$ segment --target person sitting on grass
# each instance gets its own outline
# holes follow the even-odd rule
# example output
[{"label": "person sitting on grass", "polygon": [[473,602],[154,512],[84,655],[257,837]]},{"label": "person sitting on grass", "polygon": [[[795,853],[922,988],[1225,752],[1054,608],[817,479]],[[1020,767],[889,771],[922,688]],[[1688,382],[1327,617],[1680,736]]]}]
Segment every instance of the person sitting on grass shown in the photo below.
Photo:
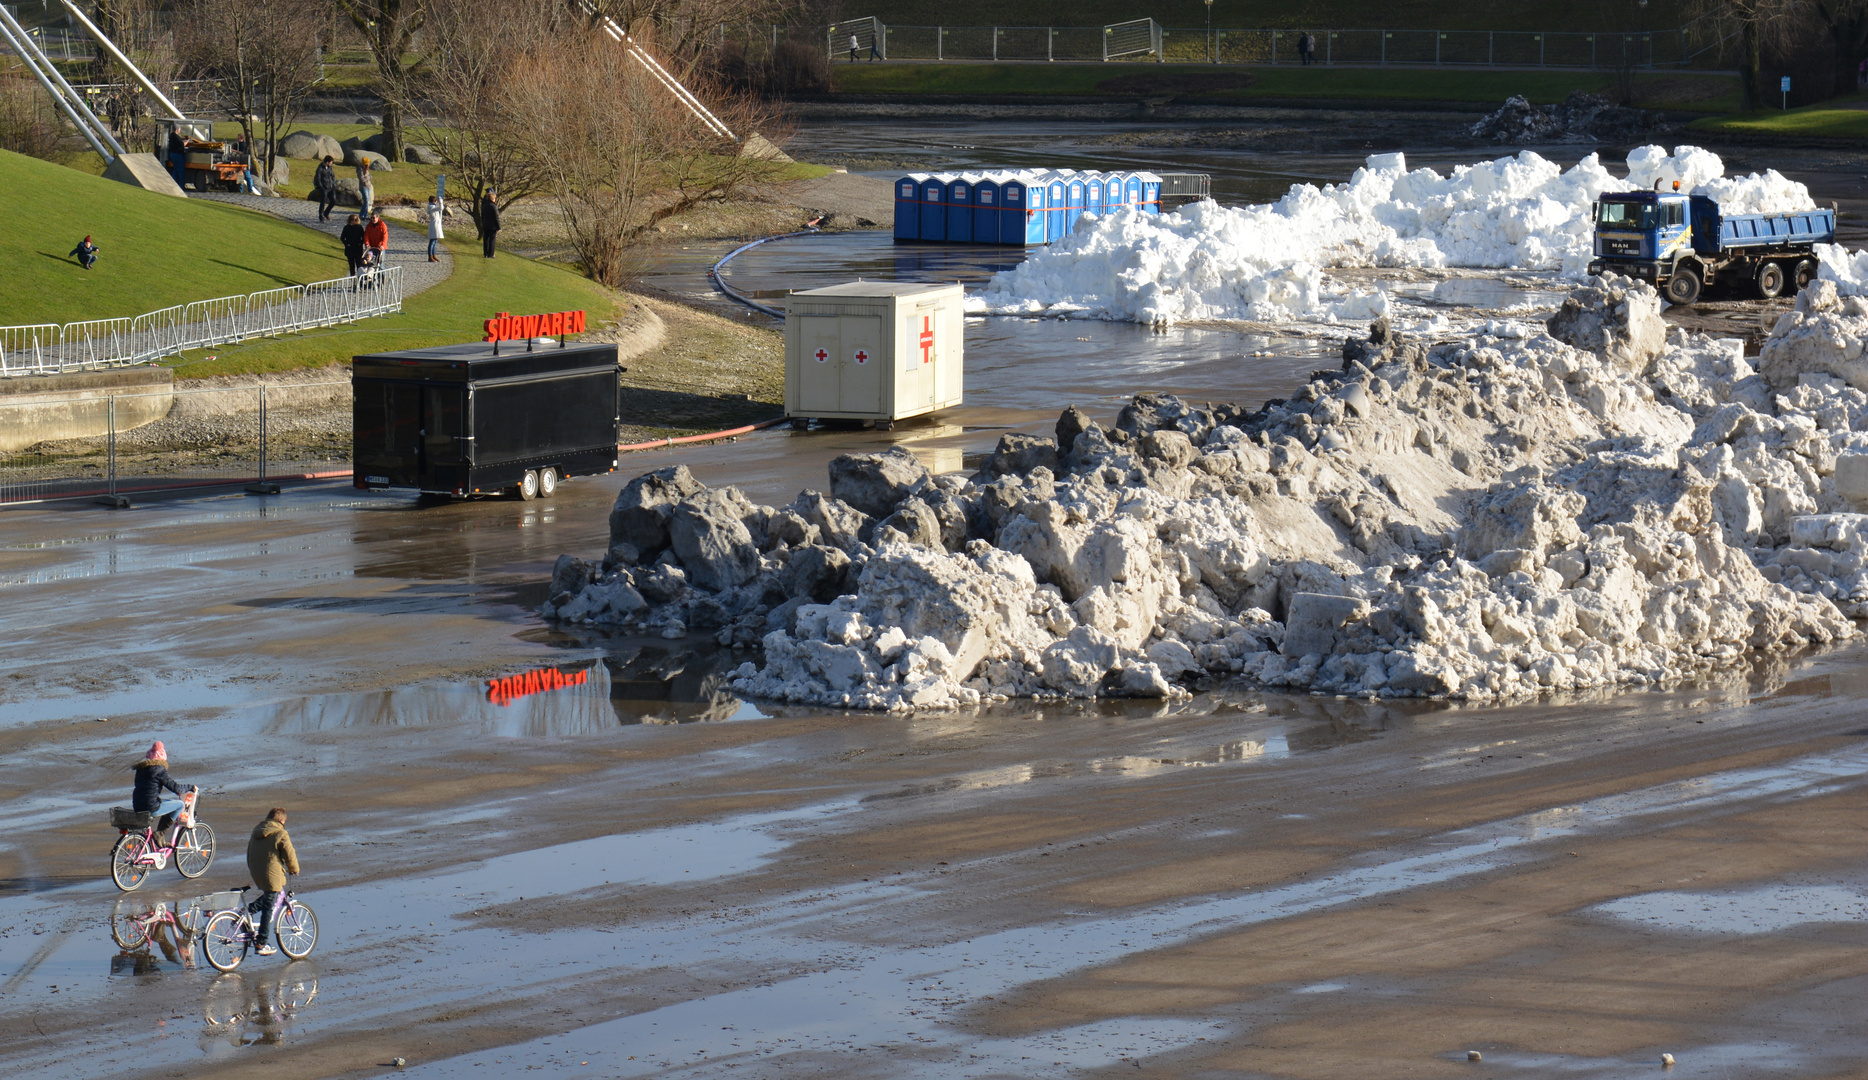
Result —
[{"label": "person sitting on grass", "polygon": [[91,235],[87,234],[68,255],[77,258],[82,268],[87,270],[91,269],[97,260],[98,248],[93,244]]}]

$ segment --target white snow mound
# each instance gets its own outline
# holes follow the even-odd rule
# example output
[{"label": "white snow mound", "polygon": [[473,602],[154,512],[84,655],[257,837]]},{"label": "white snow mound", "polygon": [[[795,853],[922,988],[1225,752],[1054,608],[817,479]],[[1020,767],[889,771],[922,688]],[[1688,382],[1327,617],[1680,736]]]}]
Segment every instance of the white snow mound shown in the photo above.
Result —
[{"label": "white snow mound", "polygon": [[1157,324],[1191,320],[1362,321],[1387,311],[1387,297],[1376,291],[1335,293],[1324,286],[1325,267],[1465,267],[1557,271],[1578,278],[1592,256],[1593,203],[1601,194],[1681,181],[1681,190],[1713,194],[1730,213],[1775,212],[1814,207],[1806,188],[1774,171],[1726,179],[1720,157],[1701,148],[1644,146],[1627,155],[1628,178],[1616,178],[1593,153],[1567,171],[1533,152],[1456,168],[1446,177],[1429,168],[1409,170],[1401,153],[1372,156],[1345,184],[1295,186],[1277,203],[1233,208],[1206,201],[1166,215],[1121,211],[1082,222],[1072,235],[994,277],[967,302],[970,311],[999,314],[1060,314]]}]

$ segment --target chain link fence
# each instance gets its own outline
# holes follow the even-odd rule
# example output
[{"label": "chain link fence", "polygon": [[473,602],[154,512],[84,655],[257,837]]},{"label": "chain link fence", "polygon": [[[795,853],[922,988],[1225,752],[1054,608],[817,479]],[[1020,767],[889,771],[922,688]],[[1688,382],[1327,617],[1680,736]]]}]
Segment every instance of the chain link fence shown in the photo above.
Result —
[{"label": "chain link fence", "polygon": [[352,428],[350,383],[344,379],[58,397],[36,395],[30,400],[0,402],[0,505],[87,497],[113,501],[136,493],[219,486],[264,485],[280,481],[342,477],[351,473]]},{"label": "chain link fence", "polygon": [[146,363],[193,349],[349,322],[401,310],[404,285],[402,267],[390,267],[357,276],[188,303],[135,316],[52,325],[0,326],[0,376],[53,373]]}]

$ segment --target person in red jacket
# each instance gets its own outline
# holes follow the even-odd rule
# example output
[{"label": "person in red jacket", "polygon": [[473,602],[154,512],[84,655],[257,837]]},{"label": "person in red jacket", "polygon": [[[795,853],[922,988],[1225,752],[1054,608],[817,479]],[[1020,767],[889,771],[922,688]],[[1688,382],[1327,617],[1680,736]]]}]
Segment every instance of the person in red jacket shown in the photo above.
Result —
[{"label": "person in red jacket", "polygon": [[387,267],[384,259],[388,242],[388,227],[377,212],[372,212],[368,223],[364,229],[364,243],[370,254],[370,264],[379,270]]}]

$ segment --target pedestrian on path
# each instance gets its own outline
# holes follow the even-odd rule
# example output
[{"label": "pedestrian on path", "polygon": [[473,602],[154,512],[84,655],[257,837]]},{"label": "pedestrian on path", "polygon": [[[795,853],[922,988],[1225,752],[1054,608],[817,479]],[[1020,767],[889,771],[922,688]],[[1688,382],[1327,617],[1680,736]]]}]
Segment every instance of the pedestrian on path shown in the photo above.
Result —
[{"label": "pedestrian on path", "polygon": [[86,270],[91,269],[97,260],[97,253],[99,249],[93,244],[91,235],[87,234],[68,255],[77,258],[82,268]]},{"label": "pedestrian on path", "polygon": [[372,163],[368,157],[359,157],[355,168],[361,204],[360,210],[363,217],[367,219],[371,216],[373,205]]},{"label": "pedestrian on path", "polygon": [[279,894],[285,890],[289,875],[297,875],[301,870],[291,839],[285,828],[288,813],[282,808],[275,806],[250,834],[247,850],[247,864],[254,886],[262,893],[248,910],[257,910],[260,917],[257,933],[257,955],[266,956],[276,952],[270,941],[274,915],[279,899]]},{"label": "pedestrian on path", "polygon": [[314,173],[313,188],[319,203],[318,222],[329,222],[337,200],[337,183],[335,175],[332,156],[326,155]]},{"label": "pedestrian on path", "polygon": [[856,35],[851,35],[849,43],[849,62],[853,63],[857,61],[859,52],[859,43]]},{"label": "pedestrian on path", "polygon": [[496,235],[501,225],[495,189],[488,188],[483,196],[480,205],[480,227],[484,258],[493,259],[495,254]]},{"label": "pedestrian on path", "polygon": [[369,263],[379,271],[386,268],[386,251],[388,240],[388,230],[386,222],[382,220],[379,213],[371,212],[368,223],[364,228],[364,243],[369,252]]},{"label": "pedestrian on path", "polygon": [[340,240],[343,245],[348,263],[350,276],[356,277],[360,272],[364,261],[365,231],[358,214],[350,214],[346,224],[340,233]]},{"label": "pedestrian on path", "polygon": [[1299,36],[1298,49],[1302,66],[1308,66],[1313,63],[1314,45],[1314,38],[1307,31]]},{"label": "pedestrian on path", "polygon": [[881,59],[878,49],[878,44],[881,39],[881,35],[872,35],[869,60],[873,61]]},{"label": "pedestrian on path", "polygon": [[428,241],[428,258],[430,262],[439,262],[438,251],[439,242],[444,238],[443,225],[443,217],[445,213],[445,206],[438,195],[430,195],[426,209],[428,227],[427,231]]}]

